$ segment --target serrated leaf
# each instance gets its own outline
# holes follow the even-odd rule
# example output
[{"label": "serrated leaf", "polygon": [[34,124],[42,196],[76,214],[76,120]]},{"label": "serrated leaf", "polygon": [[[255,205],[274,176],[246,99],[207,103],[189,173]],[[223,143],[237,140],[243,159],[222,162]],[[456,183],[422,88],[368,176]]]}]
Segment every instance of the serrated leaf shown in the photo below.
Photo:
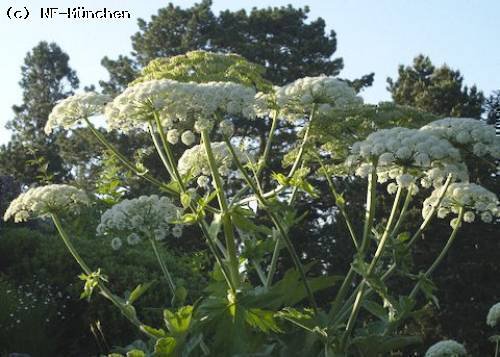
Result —
[{"label": "serrated leaf", "polygon": [[144,352],[140,350],[134,349],[135,350],[128,351],[126,355],[126,357],[145,357],[145,353]]},{"label": "serrated leaf", "polygon": [[172,312],[166,308],[164,311],[164,321],[170,333],[176,336],[183,335],[187,333],[191,323],[192,316],[193,310],[193,306],[190,305],[179,308],[176,312]]}]

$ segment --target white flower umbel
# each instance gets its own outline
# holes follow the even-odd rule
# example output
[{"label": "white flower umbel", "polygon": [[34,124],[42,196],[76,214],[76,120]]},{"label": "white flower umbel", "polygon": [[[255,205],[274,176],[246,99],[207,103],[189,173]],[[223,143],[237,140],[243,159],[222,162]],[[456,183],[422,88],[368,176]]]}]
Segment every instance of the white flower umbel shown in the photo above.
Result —
[{"label": "white flower umbel", "polygon": [[102,113],[104,106],[110,99],[108,96],[103,95],[93,92],[80,93],[67,98],[58,103],[52,110],[49,116],[44,130],[46,134],[50,134],[56,128],[61,127],[65,129],[68,129],[76,125],[84,118],[87,118]]},{"label": "white flower umbel", "polygon": [[[280,110],[280,114],[287,119],[292,121],[302,118],[309,113],[313,104],[316,104],[318,111],[323,112],[333,108],[350,106],[363,104],[361,97],[357,96],[355,90],[345,82],[332,77],[324,76],[316,77],[305,77],[283,86],[275,88],[275,97],[276,105]],[[257,96],[258,102],[263,102],[264,96]],[[263,112],[262,108],[258,111]]]},{"label": "white flower umbel", "polygon": [[496,159],[500,158],[500,137],[496,136],[494,127],[487,124],[480,120],[469,118],[454,118],[450,117],[435,121],[421,128],[420,130],[446,139],[459,148],[463,148],[477,156],[484,156],[489,155]]},{"label": "white flower umbel", "polygon": [[184,145],[189,146],[193,145],[196,140],[195,134],[190,130],[187,130],[183,132],[181,136],[181,141]]},{"label": "white flower umbel", "polygon": [[489,312],[488,311],[486,322],[488,326],[494,327],[500,324],[500,302],[490,307]]},{"label": "white flower umbel", "polygon": [[[451,213],[457,213],[462,208],[467,210],[464,216],[464,221],[468,223],[472,223],[477,215],[486,223],[490,223],[494,217],[500,216],[499,203],[497,196],[492,192],[479,185],[472,183],[452,183],[449,186],[438,208],[438,218],[444,218]],[[422,215],[425,218],[433,206],[437,203],[442,191],[438,187],[423,203]]]},{"label": "white flower umbel", "polygon": [[424,357],[457,357],[466,356],[467,354],[465,347],[461,344],[453,340],[444,340],[439,342],[438,342],[429,348],[426,353]]},{"label": "white flower umbel", "polygon": [[379,130],[369,135],[365,140],[354,143],[351,149],[351,154],[346,161],[346,165],[354,168],[357,176],[366,176],[371,162],[376,161],[378,181],[382,183],[392,179],[404,187],[408,187],[416,181],[417,177],[424,176],[431,176],[430,180],[419,181],[427,186],[432,183],[437,186],[443,181],[449,173],[454,173],[454,179],[467,179],[466,167],[460,161],[460,152],[446,140],[415,129],[395,127],[397,128]]},{"label": "white flower umbel", "polygon": [[[202,175],[210,176],[211,172],[206,152],[203,145],[198,145],[186,150],[178,161],[178,172],[183,175],[189,174],[195,177]],[[230,152],[224,142],[212,142],[211,146],[214,156],[216,164],[219,169],[219,173],[223,176],[227,176],[230,170],[232,163],[232,157]],[[242,163],[247,163],[247,156],[242,153],[239,149],[235,148],[235,152]]]},{"label": "white flower umbel", "polygon": [[[97,228],[98,235],[111,235],[124,234],[127,238],[126,240],[128,244],[133,245],[137,244],[143,239],[153,238],[159,240],[166,238],[169,234],[177,237],[179,230],[182,234],[182,227],[178,226],[173,223],[179,216],[181,212],[181,208],[177,207],[170,198],[153,195],[149,196],[141,196],[135,199],[125,200],[115,205],[103,213],[100,223]],[[175,232],[172,231],[175,227]]]},{"label": "white flower umbel", "polygon": [[81,206],[88,206],[90,203],[88,196],[85,192],[72,186],[61,184],[53,184],[29,189],[27,192],[23,193],[11,202],[4,215],[5,221],[13,217],[15,222],[22,222],[32,218],[38,217],[43,218],[53,213],[70,213],[75,214],[79,212]]},{"label": "white flower umbel", "polygon": [[153,111],[158,113],[162,124],[165,129],[176,129],[180,132],[197,128],[211,129],[214,125],[214,114],[252,118],[256,115],[253,108],[255,92],[253,88],[230,82],[210,82],[206,83],[182,82],[166,79],[141,82],[129,87],[106,106],[105,113],[109,128],[122,130],[126,132],[133,128],[142,129],[151,120]]}]

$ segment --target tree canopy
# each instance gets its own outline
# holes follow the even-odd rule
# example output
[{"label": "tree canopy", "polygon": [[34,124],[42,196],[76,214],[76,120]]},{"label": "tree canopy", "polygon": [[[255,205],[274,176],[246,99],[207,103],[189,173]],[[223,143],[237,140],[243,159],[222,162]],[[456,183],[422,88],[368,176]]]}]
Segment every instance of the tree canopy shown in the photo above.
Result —
[{"label": "tree canopy", "polygon": [[482,107],[484,100],[484,94],[474,85],[470,87],[463,84],[464,80],[459,70],[452,69],[446,64],[439,67],[434,66],[429,57],[422,55],[415,57],[411,66],[400,65],[398,71],[398,77],[395,81],[391,78],[387,78],[388,85],[387,89],[391,92],[392,98],[396,104],[409,105],[437,115],[446,116],[455,116],[479,118],[482,112]]}]

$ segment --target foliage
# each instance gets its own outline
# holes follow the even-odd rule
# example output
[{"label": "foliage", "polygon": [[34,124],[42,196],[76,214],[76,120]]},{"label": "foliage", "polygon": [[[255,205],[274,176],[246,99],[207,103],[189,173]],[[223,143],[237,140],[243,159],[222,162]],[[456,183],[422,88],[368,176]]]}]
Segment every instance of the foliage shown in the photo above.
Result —
[{"label": "foliage", "polygon": [[[159,271],[164,274],[160,281],[170,299],[149,315],[144,313],[141,296],[152,288],[146,280],[124,294],[117,294],[111,273],[100,261],[92,262],[80,253],[74,237],[79,224],[90,218],[76,210],[64,209],[73,196],[75,205],[82,199],[64,185],[52,185],[39,189],[30,189],[11,205],[5,218],[18,215],[44,217],[49,213],[62,241],[82,270],[81,279],[85,281],[83,297],[90,298],[96,289],[146,338],[144,351],[135,344],[126,353],[132,355],[181,356],[261,354],[268,355],[297,352],[301,355],[382,355],[403,350],[422,341],[419,335],[405,331],[405,325],[422,315],[422,303],[437,302],[435,285],[431,279],[454,243],[463,224],[473,222],[477,213],[485,223],[500,215],[496,194],[469,182],[463,154],[497,159],[499,142],[492,140],[483,123],[476,121],[449,120],[451,130],[444,135],[432,125],[414,129],[397,127],[381,129],[356,142],[340,141],[349,151],[343,170],[332,172],[327,169],[339,159],[324,146],[317,150],[308,148],[312,123],[333,113],[339,122],[350,116],[358,119],[360,127],[367,121],[386,127],[391,126],[391,109],[404,112],[405,108],[358,107],[360,100],[352,89],[335,79],[324,76],[300,79],[269,93],[258,93],[242,83],[192,82],[188,84],[169,79],[142,81],[132,85],[110,103],[104,111],[109,126],[127,133],[132,126],[148,133],[169,177],[168,181],[152,176],[146,167],[130,161],[94,127],[84,110],[76,117],[55,107],[54,111],[62,116],[56,123],[69,129],[82,120],[102,144],[131,172],[153,185],[162,194],[180,202],[177,206],[169,198],[156,195],[120,202],[102,214],[98,234],[106,227],[113,229],[112,249],[121,253],[121,236],[126,235],[131,248],[142,246],[140,236],[149,241],[157,265],[145,267],[146,271]],[[313,183],[326,180],[336,206],[326,203],[334,220],[343,219],[348,228],[353,254],[349,268],[340,275],[327,274],[328,264],[320,264],[313,275],[314,258],[299,255],[289,233],[306,217],[297,213],[295,200],[301,195],[317,201],[321,197]],[[270,113],[273,122],[294,119],[291,124],[304,127],[300,141],[291,144],[297,149],[289,170],[272,173],[270,192],[263,191],[261,174],[271,152],[270,142],[278,129],[273,125],[263,154],[247,145],[246,156],[234,145],[245,140],[252,141],[251,135],[237,136],[231,120],[244,116],[252,118],[256,113]],[[168,224],[183,225],[195,230],[208,249],[212,270],[205,273],[204,291],[193,300],[188,285],[179,282],[177,269],[184,268],[161,253],[157,245],[167,236],[158,230],[169,230]],[[434,217],[445,219],[451,216],[449,237],[429,265],[417,272],[411,263],[414,248]],[[353,174],[367,180],[364,218],[352,222],[349,205],[335,183],[337,177],[349,180]],[[388,216],[380,215],[377,185],[386,186],[393,204]],[[422,222],[418,230],[411,226],[408,232],[402,230],[410,208],[422,206]],[[283,274],[277,275],[278,258],[286,252],[293,266]],[[409,123],[427,121],[427,115],[406,109],[410,116],[399,119]],[[231,60],[195,72],[216,70],[202,77],[212,79],[220,68],[231,67]],[[185,130],[196,133],[194,139],[179,144],[178,133]],[[174,227],[167,243],[173,245],[183,229]],[[392,288],[395,279],[404,281],[411,290]],[[181,66],[189,59],[189,55],[172,59]],[[317,296],[324,293],[332,298],[318,302]],[[185,149],[182,155],[172,150],[181,145]],[[23,196],[35,198],[23,206]],[[36,193],[49,190],[51,194],[38,197]],[[472,140],[464,140],[466,131],[470,131]],[[476,151],[478,142],[487,147]],[[172,98],[183,106],[171,104]],[[344,128],[330,127],[331,132]],[[201,54],[212,60],[214,55]],[[162,310],[163,322],[157,317]]]},{"label": "foliage", "polygon": [[[280,85],[307,75],[311,76],[323,74],[336,76],[344,66],[341,58],[330,59],[336,50],[337,44],[336,34],[333,30],[326,34],[324,19],[308,20],[309,7],[296,9],[290,5],[286,7],[271,7],[262,9],[254,8],[248,13],[244,10],[235,11],[225,10],[217,16],[211,11],[212,1],[204,0],[190,8],[183,9],[173,4],[159,10],[157,15],[152,16],[149,22],[142,19],[138,20],[139,30],[132,38],[133,58],[121,56],[115,61],[105,57],[102,63],[110,73],[110,81],[100,81],[105,93],[115,93],[135,79],[138,69],[158,58],[157,64],[168,60],[160,59],[183,54],[188,51],[199,50],[228,53],[237,53],[252,62],[267,68],[264,77],[273,83]],[[359,90],[373,82],[373,73],[353,81],[354,86]]]},{"label": "foliage", "polygon": [[484,95],[475,85],[468,87],[463,85],[463,78],[460,72],[452,69],[446,65],[436,68],[428,57],[421,55],[415,57],[411,66],[400,65],[398,69],[398,79],[387,78],[388,89],[391,93],[393,99],[396,104],[409,105],[437,115],[444,116],[464,117],[479,118],[482,112],[482,107],[484,100]]}]

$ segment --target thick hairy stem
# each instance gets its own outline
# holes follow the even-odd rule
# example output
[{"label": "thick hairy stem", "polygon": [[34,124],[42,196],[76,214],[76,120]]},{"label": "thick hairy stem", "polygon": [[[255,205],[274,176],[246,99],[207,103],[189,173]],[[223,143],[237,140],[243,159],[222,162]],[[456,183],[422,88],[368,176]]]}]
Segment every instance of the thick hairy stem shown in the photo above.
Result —
[{"label": "thick hairy stem", "polygon": [[254,192],[257,199],[271,219],[274,225],[277,229],[281,238],[287,248],[297,270],[298,270],[304,285],[306,292],[315,312],[317,312],[317,305],[314,296],[307,280],[304,268],[292,243],[288,236],[288,234],[278,218],[272,211],[267,202],[262,196],[255,184],[250,177],[239,160],[229,140],[225,137],[225,142],[235,162],[237,167],[242,174],[244,179]]},{"label": "thick hairy stem", "polygon": [[174,283],[171,275],[167,268],[167,267],[164,261],[161,256],[159,251],[157,242],[153,236],[151,239],[150,237],[151,244],[157,260],[159,264],[164,275],[170,290],[171,290],[172,296],[174,300],[176,292],[176,287]]},{"label": "thick hairy stem", "polygon": [[363,231],[361,246],[360,250],[363,255],[366,252],[369,241],[369,237],[371,229],[373,225],[375,210],[376,188],[377,178],[376,169],[377,163],[372,161],[372,169],[368,177],[368,185],[366,202],[365,215],[365,221]]},{"label": "thick hairy stem", "polygon": [[[408,243],[403,250],[408,251],[420,236],[430,223],[431,219],[434,217],[437,210],[445,195],[447,189],[451,182],[452,176],[449,175],[442,187],[442,191],[438,198],[438,200],[424,220],[424,221],[409,241]],[[335,318],[334,323],[335,324],[342,320],[346,317],[349,306],[351,306],[359,290],[359,286],[350,296],[346,301],[345,305],[339,312],[337,317]],[[407,201],[409,201],[408,196],[407,196],[398,221],[392,231],[390,237],[394,237],[397,233],[398,226],[400,226],[402,217],[407,208]],[[395,262],[382,276],[382,281],[386,281],[396,270],[397,266]],[[372,288],[367,288],[364,297],[365,297],[373,292]]]},{"label": "thick hairy stem", "polygon": [[399,186],[398,187],[390,215],[376,251],[366,273],[367,277],[359,284],[361,285],[355,299],[351,314],[347,323],[345,332],[341,341],[341,345],[344,346],[346,341],[353,329],[362,303],[366,286],[366,279],[370,277],[382,255],[386,245],[393,222],[395,219],[397,210],[401,198],[402,188],[403,187]]},{"label": "thick hairy stem", "polygon": [[272,115],[272,121],[271,126],[265,147],[264,151],[255,176],[257,180],[267,163],[267,159],[269,155],[272,146],[272,142],[277,125],[278,119],[278,115],[279,111],[277,110],[273,110]]},{"label": "thick hairy stem", "polygon": [[[376,170],[377,163],[372,161],[372,169],[368,177],[367,195],[366,198],[365,219],[361,244],[359,251],[359,256],[363,259],[368,247],[369,234],[373,225],[375,210],[376,188],[377,177]],[[333,318],[337,312],[339,307],[343,302],[346,294],[347,294],[355,276],[356,275],[352,266],[351,266],[338,293],[334,302],[333,308],[330,313],[330,317]]]},{"label": "thick hairy stem", "polygon": [[[464,214],[464,208],[460,208],[458,214],[457,221],[447,242],[443,249],[440,253],[436,259],[422,276],[423,280],[424,279],[428,278],[434,271],[442,261],[455,241],[458,232],[462,223]],[[419,290],[421,283],[422,279],[419,280],[414,287],[409,296],[411,299],[415,298]]]},{"label": "thick hairy stem", "polygon": [[269,265],[269,270],[265,284],[265,287],[270,287],[272,284],[273,279],[276,271],[278,258],[279,256],[279,252],[281,248],[281,241],[278,235],[276,238],[276,242],[274,246],[273,254],[271,260],[270,267]]},{"label": "thick hairy stem", "polygon": [[[73,245],[62,225],[62,222],[57,214],[52,214],[51,217],[61,238],[68,250],[74,258],[86,275],[90,275],[93,272],[79,254]],[[136,316],[131,315],[130,311],[124,304],[117,300],[115,296],[111,292],[104,284],[101,280],[98,280],[97,285],[101,291],[102,295],[112,302],[130,322],[140,329],[140,330],[151,338],[157,338],[142,328],[143,324],[138,320]]]},{"label": "thick hairy stem", "polygon": [[233,284],[237,288],[239,285],[240,280],[239,273],[239,265],[237,253],[236,242],[229,212],[229,209],[223,186],[222,180],[220,176],[214,155],[212,150],[208,132],[204,129],[201,134],[203,143],[206,153],[215,188],[217,191],[217,196],[222,213],[223,230],[225,236],[227,253],[229,257],[230,271]]}]

